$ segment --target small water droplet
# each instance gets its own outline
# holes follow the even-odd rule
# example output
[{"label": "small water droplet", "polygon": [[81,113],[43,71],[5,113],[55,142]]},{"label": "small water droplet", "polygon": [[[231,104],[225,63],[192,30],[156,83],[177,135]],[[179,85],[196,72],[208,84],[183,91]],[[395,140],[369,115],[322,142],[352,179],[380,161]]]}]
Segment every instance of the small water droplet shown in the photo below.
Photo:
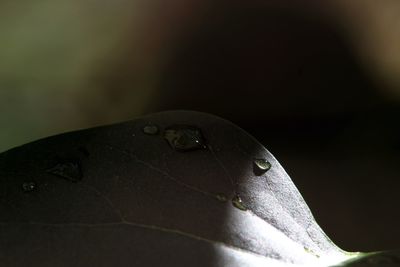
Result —
[{"label": "small water droplet", "polygon": [[46,171],[48,172],[55,175],[59,176],[73,182],[77,182],[81,180],[82,180],[82,174],[81,167],[79,163],[75,161],[69,161],[65,162],[61,162],[57,164],[53,167]]},{"label": "small water droplet", "polygon": [[24,182],[22,185],[22,188],[24,192],[33,192],[31,191],[35,190],[36,186],[36,183],[32,181],[28,182]]},{"label": "small water droplet", "polygon": [[155,125],[147,125],[143,127],[143,131],[145,134],[152,135],[156,135],[159,131],[158,127]]},{"label": "small water droplet", "polygon": [[320,256],[313,251],[313,250],[306,247],[304,247],[304,249],[306,252],[311,254],[318,258],[320,258]]},{"label": "small water droplet", "polygon": [[227,198],[225,194],[219,193],[220,194],[216,194],[217,201],[218,200],[222,202],[226,202],[227,200]]},{"label": "small water droplet", "polygon": [[241,210],[246,211],[247,209],[247,208],[244,204],[241,198],[239,197],[241,196],[235,195],[237,196],[233,197],[232,202],[233,206]]},{"label": "small water droplet", "polygon": [[271,168],[271,163],[265,159],[255,159],[254,162],[254,171],[256,175],[261,175],[266,172]]},{"label": "small water droplet", "polygon": [[176,150],[181,152],[207,148],[206,143],[205,145],[205,140],[199,128],[193,126],[181,125],[174,125],[176,126],[171,126],[166,129],[164,133],[164,137],[168,142],[172,148]]}]

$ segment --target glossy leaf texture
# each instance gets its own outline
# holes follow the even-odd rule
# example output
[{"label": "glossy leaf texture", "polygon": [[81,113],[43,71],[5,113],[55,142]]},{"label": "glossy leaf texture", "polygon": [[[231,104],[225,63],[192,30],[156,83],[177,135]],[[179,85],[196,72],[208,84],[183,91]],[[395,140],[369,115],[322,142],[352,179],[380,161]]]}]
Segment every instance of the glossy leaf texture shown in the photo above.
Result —
[{"label": "glossy leaf texture", "polygon": [[338,264],[353,257],[333,244],[317,224],[302,197],[278,161],[259,143],[242,129],[223,119],[207,114],[188,111],[172,111],[153,114],[133,121],[53,136],[4,152],[0,156],[0,266],[125,266],[238,266],[325,266]]}]

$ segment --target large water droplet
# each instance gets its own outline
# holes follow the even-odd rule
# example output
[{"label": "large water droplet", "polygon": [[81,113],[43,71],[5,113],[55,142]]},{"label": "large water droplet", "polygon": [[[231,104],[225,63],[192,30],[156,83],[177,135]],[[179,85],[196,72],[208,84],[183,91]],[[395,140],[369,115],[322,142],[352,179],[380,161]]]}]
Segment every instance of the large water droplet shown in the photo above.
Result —
[{"label": "large water droplet", "polygon": [[254,173],[257,175],[261,175],[266,172],[271,168],[271,163],[265,159],[255,159],[254,162]]},{"label": "large water droplet", "polygon": [[205,149],[206,147],[205,141],[203,136],[199,128],[193,126],[181,125],[174,125],[176,126],[171,126],[166,129],[164,133],[164,137],[168,142],[172,148],[178,151],[187,151],[201,149]]},{"label": "large water droplet", "polygon": [[226,202],[228,200],[225,194],[219,193],[214,196],[218,199],[216,200],[218,200],[222,202]]},{"label": "large water droplet", "polygon": [[36,186],[36,183],[32,181],[28,181],[30,182],[24,182],[22,185],[22,190],[25,192],[33,192],[31,191],[35,190]]},{"label": "large water droplet", "polygon": [[243,202],[239,195],[237,195],[233,197],[232,202],[233,206],[241,210],[246,211],[247,209],[247,208]]},{"label": "large water droplet", "polygon": [[48,172],[55,175],[59,176],[73,182],[77,182],[81,180],[82,180],[82,174],[81,167],[79,163],[80,162],[72,161],[67,161],[65,162],[61,162],[57,164],[53,167],[46,171]]},{"label": "large water droplet", "polygon": [[158,127],[155,125],[147,125],[143,127],[143,131],[145,134],[152,135],[156,135],[159,131]]}]

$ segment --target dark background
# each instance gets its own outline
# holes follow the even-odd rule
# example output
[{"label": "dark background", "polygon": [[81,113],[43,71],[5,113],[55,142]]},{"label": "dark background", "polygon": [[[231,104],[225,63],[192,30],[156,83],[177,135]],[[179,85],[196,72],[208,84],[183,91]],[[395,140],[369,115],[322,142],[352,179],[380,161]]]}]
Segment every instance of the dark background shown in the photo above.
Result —
[{"label": "dark background", "polygon": [[[33,2],[28,9],[5,2],[2,9],[12,12],[3,19],[2,29],[10,38],[0,46],[3,62],[0,66],[0,81],[3,131],[0,136],[2,150],[49,134],[131,119],[142,114],[170,109],[187,109],[208,112],[229,119],[252,134],[271,151],[289,173],[324,230],[343,249],[353,251],[381,250],[400,247],[399,189],[400,129],[398,122],[400,106],[396,64],[396,54],[391,55],[389,47],[372,45],[366,41],[373,40],[378,44],[395,43],[390,31],[377,35],[380,15],[378,5],[374,16],[360,8],[358,17],[350,17],[356,5],[348,7],[340,1],[332,1],[323,6],[312,1],[284,3],[272,1],[177,1],[166,4],[156,1],[126,3],[122,0],[108,7],[92,2],[66,4],[61,1],[43,4]],[[372,17],[378,21],[362,24]]]}]

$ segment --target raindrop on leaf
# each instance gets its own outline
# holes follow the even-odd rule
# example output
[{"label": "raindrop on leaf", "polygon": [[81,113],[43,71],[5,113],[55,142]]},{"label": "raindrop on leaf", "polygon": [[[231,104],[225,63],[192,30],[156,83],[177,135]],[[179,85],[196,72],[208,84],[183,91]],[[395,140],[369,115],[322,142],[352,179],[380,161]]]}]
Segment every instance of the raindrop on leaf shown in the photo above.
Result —
[{"label": "raindrop on leaf", "polygon": [[261,175],[266,172],[271,168],[271,163],[268,161],[264,159],[255,159],[254,162],[254,171],[256,175]]},{"label": "raindrop on leaf", "polygon": [[247,208],[244,204],[241,198],[239,197],[241,196],[235,195],[237,196],[233,197],[232,202],[233,206],[241,210],[246,211],[247,209]]},{"label": "raindrop on leaf", "polygon": [[164,133],[164,137],[168,142],[171,147],[176,150],[182,152],[201,149],[205,149],[207,147],[203,136],[199,128],[193,126],[181,125],[174,125],[176,126],[171,126],[166,129]]},{"label": "raindrop on leaf", "polygon": [[33,192],[31,191],[35,190],[36,186],[36,183],[32,181],[28,182],[24,182],[22,185],[22,188],[24,192]]},{"label": "raindrop on leaf", "polygon": [[143,127],[143,131],[145,134],[152,135],[156,135],[159,131],[158,127],[155,125],[147,125]]},{"label": "raindrop on leaf", "polygon": [[53,167],[46,171],[54,175],[59,176],[73,182],[77,182],[81,180],[82,180],[82,174],[81,167],[79,163],[80,162],[72,161],[70,161],[66,162],[61,162],[57,164]]}]

